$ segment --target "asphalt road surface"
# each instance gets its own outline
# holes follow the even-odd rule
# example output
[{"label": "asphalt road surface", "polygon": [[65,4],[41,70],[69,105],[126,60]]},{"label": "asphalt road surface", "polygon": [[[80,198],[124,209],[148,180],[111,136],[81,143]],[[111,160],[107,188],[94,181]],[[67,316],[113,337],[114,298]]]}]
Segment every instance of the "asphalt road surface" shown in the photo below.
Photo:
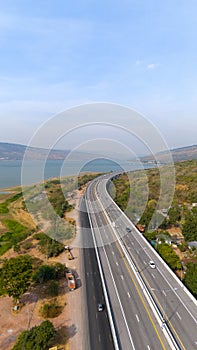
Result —
[{"label": "asphalt road surface", "polygon": [[[110,350],[114,350],[114,347],[112,339],[111,329],[109,323],[107,311],[105,306],[105,302],[101,282],[100,275],[96,258],[95,251],[93,247],[93,242],[91,232],[89,228],[89,220],[86,211],[86,206],[83,198],[81,203],[80,220],[80,226],[82,230],[83,234],[83,241],[84,245],[91,248],[83,248],[83,255],[85,290],[86,300],[85,304],[87,307],[86,317],[87,321],[87,331],[89,335],[89,344],[85,344],[92,350],[101,350],[105,349]],[[104,310],[101,312],[99,312],[97,307],[98,303],[104,304]]]}]

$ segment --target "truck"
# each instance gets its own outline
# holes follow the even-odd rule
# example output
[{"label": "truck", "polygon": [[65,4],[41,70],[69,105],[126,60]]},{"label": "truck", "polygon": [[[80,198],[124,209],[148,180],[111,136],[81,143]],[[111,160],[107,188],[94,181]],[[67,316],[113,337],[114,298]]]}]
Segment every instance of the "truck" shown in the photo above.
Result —
[{"label": "truck", "polygon": [[71,291],[76,289],[76,284],[75,277],[71,270],[68,270],[66,273],[66,277],[68,284],[69,290]]},{"label": "truck", "polygon": [[68,245],[64,247],[67,254],[69,260],[73,260],[74,258],[73,254],[72,253],[71,249]]}]

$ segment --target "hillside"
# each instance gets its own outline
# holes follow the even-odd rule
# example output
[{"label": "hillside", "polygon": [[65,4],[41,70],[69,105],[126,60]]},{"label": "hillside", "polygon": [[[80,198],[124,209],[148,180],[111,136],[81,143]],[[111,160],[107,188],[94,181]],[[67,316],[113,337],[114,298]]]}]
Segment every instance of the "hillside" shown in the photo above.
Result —
[{"label": "hillside", "polygon": [[[17,144],[0,142],[0,160],[22,160],[27,149],[26,145]],[[68,154],[70,150],[54,150],[50,151],[47,149],[33,147],[29,147],[28,150],[29,159],[36,160],[44,159],[49,152],[48,160],[64,160]],[[197,145],[190,146],[174,149],[171,150],[172,155],[175,162],[186,160],[190,160],[197,159]],[[89,159],[90,155],[91,154],[79,152],[75,152],[74,156],[76,160],[81,158],[85,159]],[[151,155],[149,156],[141,157],[142,162],[147,162],[154,161],[154,159]],[[165,159],[165,151],[160,157]]]},{"label": "hillside", "polygon": [[[0,160],[9,160],[7,161],[23,160],[24,155],[27,150],[28,150],[28,160],[41,160],[46,158],[47,156],[47,160],[63,160],[67,157],[71,150],[67,149],[63,150],[54,149],[50,151],[48,149],[32,147],[27,147],[29,146],[19,144],[9,143],[0,142]],[[79,160],[89,161],[91,159],[98,158],[98,154],[89,153],[89,152],[72,151],[72,160],[78,161]]]},{"label": "hillside", "polygon": [[[143,171],[137,171],[123,174],[114,180],[111,192],[116,202],[126,214],[135,224],[171,268],[178,276],[197,299],[197,280],[196,276],[197,268],[197,246],[196,248],[197,235],[197,160],[188,160],[175,163],[176,179],[175,190],[172,203],[168,211],[164,205],[163,209],[157,210],[157,204],[160,194],[160,176],[158,168],[150,169]],[[154,214],[154,222],[152,220]]]},{"label": "hillside", "polygon": [[[190,145],[192,146],[188,146],[175,149],[172,149],[171,152],[174,162],[177,162],[187,160],[193,160],[197,159],[197,145]],[[147,162],[154,161],[154,158],[150,155],[150,156],[141,157],[142,161]],[[166,152],[164,152],[159,154],[160,159],[162,162],[162,158],[163,158],[165,162],[165,158]]]},{"label": "hillside", "polygon": [[[27,146],[18,144],[6,143],[4,143],[0,142],[0,160],[22,160],[27,149]],[[30,159],[37,159],[37,160],[45,158],[48,153],[48,150],[46,149],[29,147],[28,150],[28,154]],[[65,159],[65,158],[69,152],[68,150],[62,151],[64,150],[52,150],[49,155],[48,158],[50,160],[61,160]]]}]

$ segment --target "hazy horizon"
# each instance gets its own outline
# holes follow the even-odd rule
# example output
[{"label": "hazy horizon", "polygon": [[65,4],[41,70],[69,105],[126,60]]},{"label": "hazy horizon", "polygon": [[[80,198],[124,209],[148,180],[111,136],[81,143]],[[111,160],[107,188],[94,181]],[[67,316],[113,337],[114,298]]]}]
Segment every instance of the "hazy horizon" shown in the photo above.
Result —
[{"label": "hazy horizon", "polygon": [[197,3],[192,0],[188,2],[173,1],[159,2],[155,0],[124,0],[120,3],[109,0],[96,2],[85,0],[80,6],[59,0],[55,3],[51,0],[41,2],[37,0],[31,3],[21,0],[9,0],[1,4],[0,25],[1,30],[0,43],[1,52],[0,59],[0,114],[1,122],[0,139],[4,142],[27,144],[38,129],[52,117],[66,109],[88,103],[103,102],[119,104],[139,112],[159,130],[170,149],[178,148],[197,143],[196,138],[197,121],[196,116],[196,82],[197,78],[196,61],[196,46],[197,26],[196,17]]}]

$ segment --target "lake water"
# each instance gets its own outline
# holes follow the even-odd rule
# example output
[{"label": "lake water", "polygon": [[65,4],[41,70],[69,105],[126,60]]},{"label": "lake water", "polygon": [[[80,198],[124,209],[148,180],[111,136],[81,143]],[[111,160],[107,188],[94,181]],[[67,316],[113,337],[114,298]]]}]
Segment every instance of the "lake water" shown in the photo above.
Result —
[{"label": "lake water", "polygon": [[[77,175],[81,172],[106,172],[123,170],[126,171],[138,169],[140,168],[140,164],[124,161],[113,161],[105,159],[97,159],[84,164],[82,160],[75,161],[71,161],[64,163],[58,160],[48,160],[45,165],[44,170],[44,178],[47,179],[54,177],[74,175]],[[41,182],[43,175],[43,165],[42,161],[29,161],[25,163],[24,172],[21,171],[22,167],[22,161],[0,161],[0,189],[2,189],[16,186],[21,185],[21,174],[24,174],[22,183],[28,185],[34,183]]]}]

